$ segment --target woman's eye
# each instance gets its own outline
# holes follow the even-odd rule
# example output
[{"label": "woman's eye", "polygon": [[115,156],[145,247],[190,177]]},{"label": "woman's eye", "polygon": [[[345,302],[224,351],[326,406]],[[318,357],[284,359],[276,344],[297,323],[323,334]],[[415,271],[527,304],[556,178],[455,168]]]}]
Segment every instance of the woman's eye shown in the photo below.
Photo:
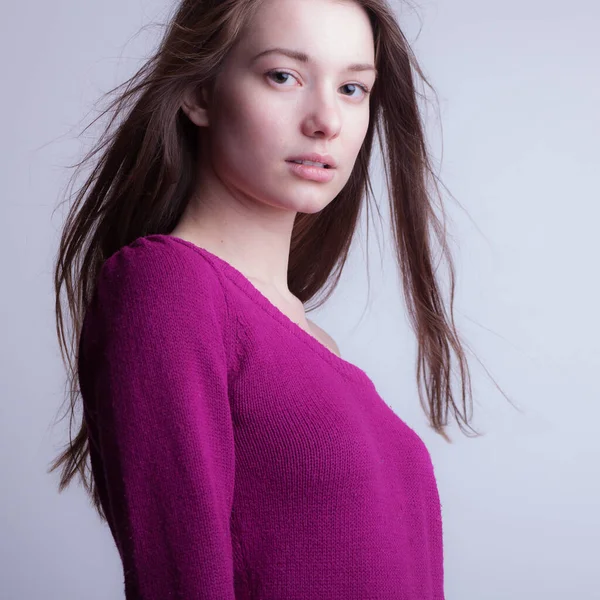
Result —
[{"label": "woman's eye", "polygon": [[363,93],[366,97],[370,93],[369,89],[365,86],[361,84],[349,83],[351,84],[346,84],[342,87],[348,87],[348,86],[357,88],[362,90]]},{"label": "woman's eye", "polygon": [[[285,71],[274,70],[269,72],[265,75],[273,79],[273,76],[279,76],[290,77],[296,79],[294,75]],[[360,89],[363,93],[366,96],[370,94],[370,91],[365,85],[356,83],[345,84],[341,87],[352,87]],[[283,83],[287,83],[288,79],[284,79]],[[350,94],[351,97],[356,95]],[[280,80],[277,84],[278,83],[282,83]]]},{"label": "woman's eye", "polygon": [[267,73],[267,76],[272,77],[270,76],[277,75],[281,75],[290,77],[294,77],[292,74],[284,71],[279,71],[275,70]]}]

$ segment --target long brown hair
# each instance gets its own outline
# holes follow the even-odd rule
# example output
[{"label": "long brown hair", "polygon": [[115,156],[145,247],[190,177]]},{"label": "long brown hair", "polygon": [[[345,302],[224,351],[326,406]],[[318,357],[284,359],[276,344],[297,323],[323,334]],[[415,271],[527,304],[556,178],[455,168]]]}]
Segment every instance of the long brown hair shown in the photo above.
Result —
[{"label": "long brown hair", "polygon": [[[77,370],[79,337],[85,311],[93,293],[97,275],[105,259],[140,236],[172,232],[182,215],[196,181],[197,129],[180,108],[185,91],[196,86],[210,86],[217,76],[221,63],[262,0],[182,0],[175,10],[157,51],[136,74],[109,94],[124,88],[94,122],[110,111],[114,113],[97,144],[76,167],[94,160],[92,171],[79,191],[66,219],[55,265],[56,323],[61,355],[68,369],[69,442],[48,471],[63,467],[58,491],[63,491],[78,472],[101,517],[105,519],[91,472],[87,430],[83,417],[76,437],[72,437],[72,426],[80,395]],[[311,310],[325,303],[337,285],[354,235],[362,203],[373,199],[368,169],[376,129],[380,146],[389,194],[393,233],[405,300],[418,343],[416,373],[420,400],[431,427],[450,442],[445,432],[450,408],[464,434],[481,435],[470,426],[466,400],[471,396],[470,376],[464,348],[454,324],[453,307],[455,273],[443,223],[434,211],[434,195],[428,190],[431,181],[439,197],[438,181],[428,155],[414,79],[417,75],[432,90],[386,0],[354,0],[366,10],[373,28],[378,76],[370,97],[370,124],[349,181],[335,199],[317,214],[298,213],[292,233],[288,278],[289,290],[305,304],[325,288],[325,292]],[[436,236],[449,267],[450,284],[449,312],[445,307],[433,263],[430,233]],[[455,402],[451,384],[453,354],[461,377],[461,409]],[[71,336],[68,342],[61,303],[61,289],[64,284],[71,318]]]}]

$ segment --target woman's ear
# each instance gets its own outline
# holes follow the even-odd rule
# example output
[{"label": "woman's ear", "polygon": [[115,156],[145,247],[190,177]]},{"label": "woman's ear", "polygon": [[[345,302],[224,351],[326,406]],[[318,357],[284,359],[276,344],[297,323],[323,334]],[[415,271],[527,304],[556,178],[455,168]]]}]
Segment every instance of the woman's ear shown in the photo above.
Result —
[{"label": "woman's ear", "polygon": [[189,88],[184,94],[181,107],[191,121],[199,127],[206,127],[209,125],[208,110],[208,95],[205,87]]}]

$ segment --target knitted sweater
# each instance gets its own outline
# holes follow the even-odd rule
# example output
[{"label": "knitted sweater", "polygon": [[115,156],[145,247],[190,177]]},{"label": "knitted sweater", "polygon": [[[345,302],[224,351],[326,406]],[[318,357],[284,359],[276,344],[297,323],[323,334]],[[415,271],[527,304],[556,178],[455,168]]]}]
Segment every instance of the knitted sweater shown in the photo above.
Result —
[{"label": "knitted sweater", "polygon": [[234,266],[203,248],[171,235],[153,234],[139,238],[116,252],[103,265],[81,331],[78,365],[93,476],[123,565],[125,597],[129,600],[444,600],[441,508],[430,455],[420,437],[385,404],[366,372],[335,354],[284,314]]}]

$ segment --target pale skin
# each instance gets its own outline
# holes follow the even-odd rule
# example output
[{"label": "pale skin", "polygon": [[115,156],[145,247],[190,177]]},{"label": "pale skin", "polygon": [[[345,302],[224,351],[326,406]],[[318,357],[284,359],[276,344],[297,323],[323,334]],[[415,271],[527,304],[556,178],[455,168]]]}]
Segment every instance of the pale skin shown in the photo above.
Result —
[{"label": "pale skin", "polygon": [[[289,291],[287,279],[291,235],[296,212],[317,213],[332,201],[348,181],[369,125],[369,94],[375,79],[373,38],[368,16],[361,7],[350,1],[322,0],[266,0],[227,59],[213,89],[186,94],[181,108],[198,128],[203,146],[199,183],[180,221],[170,234],[197,244],[222,258],[241,272],[280,310],[335,354],[340,355],[338,345],[325,331],[307,318],[302,302]],[[311,152],[331,155],[337,163],[333,179],[325,183],[302,179],[289,168],[288,157]],[[258,54],[275,46],[308,54],[307,62],[276,52],[251,60]],[[362,65],[361,70],[349,70],[349,65]]]}]

